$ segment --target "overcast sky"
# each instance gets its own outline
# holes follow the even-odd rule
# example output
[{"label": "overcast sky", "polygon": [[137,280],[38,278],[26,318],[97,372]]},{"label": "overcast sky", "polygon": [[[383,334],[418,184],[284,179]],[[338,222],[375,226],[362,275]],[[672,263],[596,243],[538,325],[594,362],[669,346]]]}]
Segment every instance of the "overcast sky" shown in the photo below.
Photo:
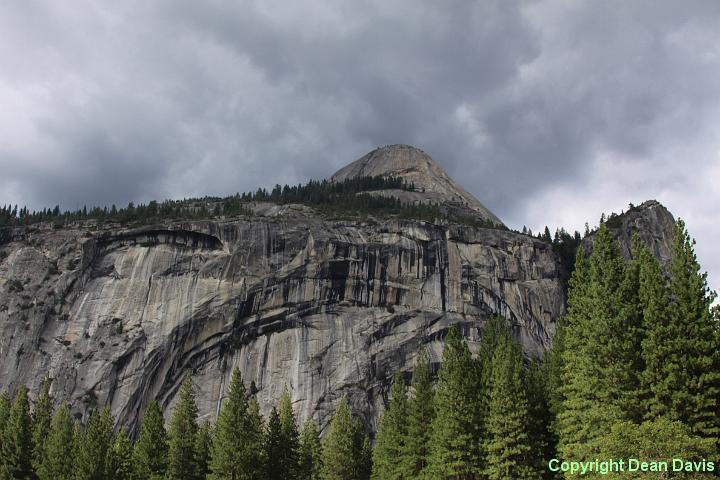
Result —
[{"label": "overcast sky", "polygon": [[720,11],[719,1],[440,1],[189,1],[59,1],[7,0],[0,3],[0,203],[11,202],[36,208],[58,204],[65,207],[228,193],[327,176],[378,145],[408,143],[426,150],[457,180],[512,227],[583,229],[584,223],[597,224],[599,216],[654,197],[686,220],[714,289],[720,287]]}]

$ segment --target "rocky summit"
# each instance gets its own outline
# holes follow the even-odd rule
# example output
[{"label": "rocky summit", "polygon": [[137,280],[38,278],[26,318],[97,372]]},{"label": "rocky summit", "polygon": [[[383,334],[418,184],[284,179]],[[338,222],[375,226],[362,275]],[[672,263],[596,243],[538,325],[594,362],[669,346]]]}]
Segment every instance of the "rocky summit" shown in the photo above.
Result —
[{"label": "rocky summit", "polygon": [[[76,417],[84,419],[97,405],[109,405],[118,423],[133,430],[150,399],[157,398],[168,416],[183,376],[191,374],[197,388],[200,417],[215,418],[228,388],[231,371],[238,366],[266,414],[287,385],[300,422],[313,415],[325,429],[340,398],[346,395],[353,409],[363,416],[369,431],[375,430],[394,371],[410,372],[421,347],[426,345],[433,363],[440,363],[444,333],[455,324],[475,349],[490,315],[504,316],[527,356],[539,356],[551,343],[556,321],[564,312],[567,273],[549,242],[505,229],[501,221],[475,198],[456,184],[428,155],[413,147],[395,146],[374,150],[336,173],[331,179],[338,181],[359,176],[401,176],[415,191],[371,192],[375,195],[404,195],[403,200],[453,204],[495,224],[497,228],[387,217],[337,218],[304,205],[247,204],[254,215],[216,216],[207,220],[159,221],[151,224],[88,221],[60,226],[48,223],[0,229],[0,388],[13,392],[23,384],[35,392],[46,374],[53,378],[51,392],[56,401],[69,400]],[[656,253],[668,252],[672,216],[659,204],[650,201],[615,219],[621,244],[636,229],[655,242]]]}]

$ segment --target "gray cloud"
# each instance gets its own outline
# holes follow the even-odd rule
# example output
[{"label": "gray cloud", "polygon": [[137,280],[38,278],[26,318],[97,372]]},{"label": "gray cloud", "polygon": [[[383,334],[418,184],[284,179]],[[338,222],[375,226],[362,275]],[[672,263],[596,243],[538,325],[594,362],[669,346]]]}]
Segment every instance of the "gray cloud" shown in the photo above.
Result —
[{"label": "gray cloud", "polygon": [[91,2],[79,0],[71,5],[48,1],[6,2],[0,7],[0,170],[1,200],[38,207],[49,205],[115,204],[206,194],[222,194],[325,176],[378,145],[409,142],[429,152],[462,184],[514,227],[564,226],[581,229],[585,221],[595,224],[601,213],[655,197],[684,218],[698,241],[699,256],[716,282],[720,274],[720,249],[713,240],[720,234],[718,179],[720,175],[720,138],[715,127],[720,119],[720,44],[720,4],[714,1],[678,2],[451,1],[434,4],[405,1],[328,2],[324,1]]}]

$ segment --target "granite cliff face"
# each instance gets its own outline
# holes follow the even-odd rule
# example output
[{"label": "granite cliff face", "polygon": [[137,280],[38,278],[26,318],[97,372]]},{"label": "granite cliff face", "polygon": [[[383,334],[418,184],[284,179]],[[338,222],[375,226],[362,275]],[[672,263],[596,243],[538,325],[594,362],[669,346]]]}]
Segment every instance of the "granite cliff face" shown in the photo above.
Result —
[{"label": "granite cliff face", "polygon": [[[505,230],[398,220],[335,220],[317,215],[308,207],[255,204],[256,216],[141,226],[87,223],[56,230],[51,224],[3,230],[0,242],[0,389],[13,391],[23,384],[35,390],[45,375],[51,375],[54,398],[71,400],[76,417],[85,418],[93,406],[109,404],[118,422],[133,429],[149,400],[157,397],[169,415],[182,377],[191,372],[196,383],[200,416],[214,418],[226,393],[232,369],[239,366],[248,385],[253,380],[262,409],[266,414],[287,384],[301,422],[313,415],[324,429],[343,394],[374,430],[393,372],[411,370],[420,346],[427,345],[433,362],[440,362],[443,336],[450,325],[457,325],[475,348],[489,315],[499,314],[506,318],[527,355],[538,355],[550,345],[557,318],[563,313],[565,301],[559,262],[549,243]],[[640,206],[638,214],[652,224],[651,210]],[[426,180],[428,193],[434,180]]]}]

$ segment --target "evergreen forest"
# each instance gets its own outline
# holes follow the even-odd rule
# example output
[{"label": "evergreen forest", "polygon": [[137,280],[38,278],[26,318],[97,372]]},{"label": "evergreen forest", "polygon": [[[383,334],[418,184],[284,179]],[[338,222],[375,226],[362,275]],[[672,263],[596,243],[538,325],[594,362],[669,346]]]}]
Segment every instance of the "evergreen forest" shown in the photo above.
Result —
[{"label": "evergreen forest", "polygon": [[[83,425],[74,418],[67,403],[57,405],[50,395],[50,380],[46,378],[31,405],[28,391],[21,387],[11,399],[7,392],[0,395],[0,479],[82,480],[127,479],[288,479],[293,480],[428,479],[483,480],[572,478],[547,468],[549,459],[635,458],[646,461],[679,458],[689,461],[716,460],[720,435],[720,338],[718,309],[712,307],[714,298],[694,252],[694,243],[681,220],[674,226],[673,255],[668,265],[661,265],[637,236],[633,240],[632,258],[622,258],[605,223],[595,234],[591,254],[578,247],[569,286],[567,314],[558,321],[553,347],[540,359],[525,358],[505,318],[489,317],[479,345],[472,353],[460,330],[451,327],[445,336],[441,364],[422,349],[410,377],[395,373],[373,447],[363,425],[344,397],[338,404],[333,419],[321,438],[314,418],[298,425],[287,388],[267,417],[262,416],[257,400],[245,386],[239,370],[234,371],[227,396],[214,424],[199,421],[191,376],[185,377],[169,422],[165,422],[158,402],[150,402],[132,439],[123,429],[118,430],[108,408],[94,410]],[[716,476],[716,472],[628,472],[615,478],[701,478]],[[614,478],[591,471],[585,478]]]}]

